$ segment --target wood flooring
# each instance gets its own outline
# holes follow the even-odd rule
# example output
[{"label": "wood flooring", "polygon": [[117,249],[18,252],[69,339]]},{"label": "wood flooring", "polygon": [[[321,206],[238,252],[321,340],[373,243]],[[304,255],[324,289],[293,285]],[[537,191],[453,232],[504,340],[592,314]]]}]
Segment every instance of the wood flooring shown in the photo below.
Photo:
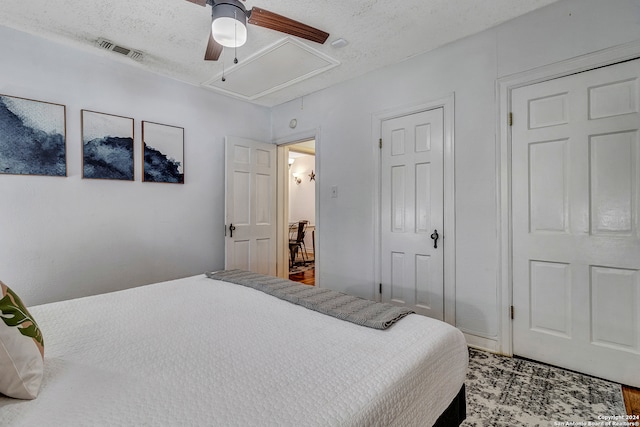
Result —
[{"label": "wood flooring", "polygon": [[294,274],[290,274],[289,277],[290,280],[294,281],[313,286],[315,285],[315,269],[311,269],[300,273]]},{"label": "wood flooring", "polygon": [[[623,394],[627,415],[640,416],[640,389],[627,386],[622,386]],[[639,421],[637,419],[634,421]]]}]

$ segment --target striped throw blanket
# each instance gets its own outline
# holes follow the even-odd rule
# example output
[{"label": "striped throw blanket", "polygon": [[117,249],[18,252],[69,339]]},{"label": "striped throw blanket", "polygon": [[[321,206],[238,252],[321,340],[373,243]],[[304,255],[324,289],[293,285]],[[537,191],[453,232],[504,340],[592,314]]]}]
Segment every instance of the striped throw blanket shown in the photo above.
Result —
[{"label": "striped throw blanket", "polygon": [[413,311],[409,309],[385,303],[380,303],[349,295],[336,291],[302,284],[289,280],[250,272],[242,270],[223,270],[215,272],[206,273],[207,277],[249,287],[298,305],[340,319],[364,326],[376,329],[386,329]]}]

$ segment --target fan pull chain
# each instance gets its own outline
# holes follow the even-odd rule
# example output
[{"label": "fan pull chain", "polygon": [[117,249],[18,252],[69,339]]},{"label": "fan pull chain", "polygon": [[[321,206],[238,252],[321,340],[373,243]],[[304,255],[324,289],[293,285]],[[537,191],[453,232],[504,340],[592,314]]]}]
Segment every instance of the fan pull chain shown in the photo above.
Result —
[{"label": "fan pull chain", "polygon": [[237,53],[237,21],[238,23],[237,16],[237,11],[234,10],[234,64],[238,64]]}]

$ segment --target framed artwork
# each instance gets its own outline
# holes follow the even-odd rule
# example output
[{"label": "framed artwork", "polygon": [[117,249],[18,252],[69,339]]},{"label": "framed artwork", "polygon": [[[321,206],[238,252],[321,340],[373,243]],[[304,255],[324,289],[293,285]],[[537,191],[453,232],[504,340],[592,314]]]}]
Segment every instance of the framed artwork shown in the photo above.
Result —
[{"label": "framed artwork", "polygon": [[83,152],[83,178],[96,179],[127,180],[134,181],[134,119],[130,118],[87,110],[81,110]]},{"label": "framed artwork", "polygon": [[59,176],[67,176],[66,161],[66,107],[63,105],[4,95],[0,95],[0,173],[9,174]]},{"label": "framed artwork", "polygon": [[184,183],[184,128],[144,121],[142,122],[143,154],[143,182]]}]

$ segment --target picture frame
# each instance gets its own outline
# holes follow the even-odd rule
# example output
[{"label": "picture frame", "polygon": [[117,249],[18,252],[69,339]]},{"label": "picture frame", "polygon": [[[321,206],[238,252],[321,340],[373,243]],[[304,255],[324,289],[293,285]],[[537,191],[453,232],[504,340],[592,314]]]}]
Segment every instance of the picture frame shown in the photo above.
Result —
[{"label": "picture frame", "polygon": [[143,167],[142,182],[173,183],[184,184],[184,128],[147,121],[142,121],[142,133]]},{"label": "picture frame", "polygon": [[58,176],[67,177],[66,142],[66,105],[0,94],[0,174]]},{"label": "picture frame", "polygon": [[81,114],[81,121],[83,152],[82,163],[82,179],[105,179],[134,181],[134,119],[126,117],[82,109]]}]

